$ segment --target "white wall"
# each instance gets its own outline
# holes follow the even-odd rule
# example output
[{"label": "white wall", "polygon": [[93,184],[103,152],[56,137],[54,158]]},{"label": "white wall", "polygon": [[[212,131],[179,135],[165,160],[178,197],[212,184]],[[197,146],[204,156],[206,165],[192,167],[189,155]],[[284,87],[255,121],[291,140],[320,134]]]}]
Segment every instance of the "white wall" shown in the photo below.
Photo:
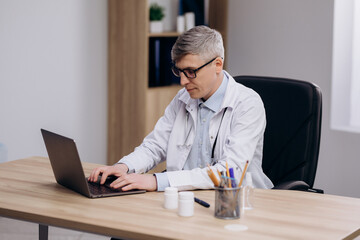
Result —
[{"label": "white wall", "polygon": [[43,141],[40,132],[41,127],[76,139],[82,160],[91,162],[106,163],[107,79],[107,2],[92,0],[64,0],[60,1],[50,0],[0,0],[0,142],[6,145],[8,153],[8,161],[34,155],[47,156]]},{"label": "white wall", "polygon": [[334,2],[329,0],[301,0],[229,0],[229,27],[227,61],[229,71],[233,76],[246,74],[257,75],[286,77],[310,81],[320,86],[323,94],[323,110],[322,135],[318,169],[314,187],[323,188],[326,193],[356,197],[360,197],[360,189],[358,185],[360,178],[359,170],[360,166],[360,134],[331,130],[330,125],[330,111],[332,60],[332,42],[333,12]]}]

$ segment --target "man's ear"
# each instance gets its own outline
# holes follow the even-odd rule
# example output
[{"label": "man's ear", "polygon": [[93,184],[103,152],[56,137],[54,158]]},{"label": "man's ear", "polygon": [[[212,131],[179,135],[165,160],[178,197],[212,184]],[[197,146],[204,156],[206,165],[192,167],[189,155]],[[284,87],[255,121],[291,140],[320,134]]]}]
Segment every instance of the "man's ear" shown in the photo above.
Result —
[{"label": "man's ear", "polygon": [[219,57],[215,59],[216,71],[216,73],[218,73],[222,72],[223,68],[223,59],[220,57]]}]

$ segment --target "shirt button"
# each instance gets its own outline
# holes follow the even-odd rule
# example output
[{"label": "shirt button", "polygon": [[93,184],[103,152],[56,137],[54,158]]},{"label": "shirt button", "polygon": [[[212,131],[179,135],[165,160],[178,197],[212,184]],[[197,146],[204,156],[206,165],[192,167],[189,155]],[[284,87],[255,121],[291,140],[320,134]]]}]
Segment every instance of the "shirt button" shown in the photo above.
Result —
[{"label": "shirt button", "polygon": [[204,122],[206,122],[206,119],[201,120]]},{"label": "shirt button", "polygon": [[213,136],[209,137],[212,139],[213,139]]}]

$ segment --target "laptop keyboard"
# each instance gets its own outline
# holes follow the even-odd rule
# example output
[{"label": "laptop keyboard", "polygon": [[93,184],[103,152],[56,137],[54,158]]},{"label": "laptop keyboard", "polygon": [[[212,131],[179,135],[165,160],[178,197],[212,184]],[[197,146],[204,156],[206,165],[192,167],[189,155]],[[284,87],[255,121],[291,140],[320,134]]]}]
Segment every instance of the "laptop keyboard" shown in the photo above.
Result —
[{"label": "laptop keyboard", "polygon": [[118,192],[122,192],[122,190],[120,189],[113,189],[109,186],[112,181],[106,181],[104,185],[102,185],[96,182],[88,182],[89,189],[91,193],[91,194],[96,195],[102,195],[102,194]]}]

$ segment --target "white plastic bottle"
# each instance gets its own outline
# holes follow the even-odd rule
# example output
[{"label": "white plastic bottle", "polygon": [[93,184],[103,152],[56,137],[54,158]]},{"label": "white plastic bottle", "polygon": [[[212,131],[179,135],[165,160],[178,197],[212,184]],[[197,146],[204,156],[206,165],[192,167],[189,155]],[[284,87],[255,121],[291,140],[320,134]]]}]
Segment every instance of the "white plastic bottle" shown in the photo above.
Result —
[{"label": "white plastic bottle", "polygon": [[188,217],[193,216],[194,212],[194,193],[192,192],[181,192],[180,191],[179,196],[178,214],[179,216]]},{"label": "white plastic bottle", "polygon": [[247,173],[246,174],[246,179],[245,177],[246,182],[244,187],[243,194],[244,194],[243,199],[244,203],[243,204],[245,210],[249,210],[253,208],[253,193],[254,189],[253,185],[252,176],[250,172],[249,172]]},{"label": "white plastic bottle", "polygon": [[166,187],[164,193],[164,208],[167,209],[176,209],[178,206],[178,189],[173,187]]}]

